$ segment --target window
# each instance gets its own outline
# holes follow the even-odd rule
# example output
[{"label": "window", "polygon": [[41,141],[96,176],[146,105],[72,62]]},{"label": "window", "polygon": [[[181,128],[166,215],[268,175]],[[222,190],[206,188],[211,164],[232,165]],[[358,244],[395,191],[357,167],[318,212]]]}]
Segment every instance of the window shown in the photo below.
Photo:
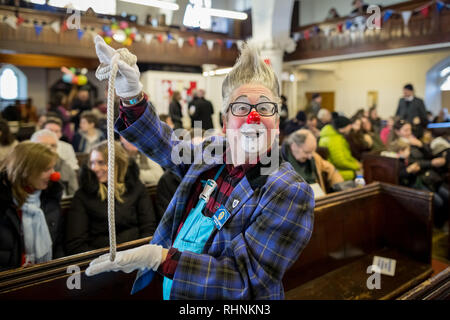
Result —
[{"label": "window", "polygon": [[440,88],[441,91],[450,91],[450,75],[448,76],[447,77],[442,84]]},{"label": "window", "polygon": [[440,83],[441,83],[440,88],[441,91],[450,91],[450,66],[446,66],[448,67],[443,68],[439,75],[440,75],[441,80]]},{"label": "window", "polygon": [[19,83],[18,78],[14,71],[10,68],[4,68],[1,74],[0,75],[0,97],[3,99],[17,99],[19,95],[18,93]]}]

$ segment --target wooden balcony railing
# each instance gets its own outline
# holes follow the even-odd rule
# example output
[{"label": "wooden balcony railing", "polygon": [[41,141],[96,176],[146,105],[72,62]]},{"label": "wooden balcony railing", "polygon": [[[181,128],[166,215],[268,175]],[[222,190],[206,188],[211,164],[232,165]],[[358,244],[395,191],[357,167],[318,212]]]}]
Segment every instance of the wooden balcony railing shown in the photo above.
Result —
[{"label": "wooden balcony railing", "polygon": [[[450,42],[450,3],[443,1],[439,1],[440,9],[439,11],[437,1],[415,1],[402,3],[392,6],[381,8],[381,29],[358,28],[355,17],[346,17],[311,25],[305,26],[292,30],[293,38],[298,40],[296,49],[293,53],[285,55],[285,61],[305,60],[348,55],[350,54],[370,52],[374,54],[378,51],[420,46]],[[401,13],[405,11],[411,11],[412,15],[406,24]],[[385,15],[389,9],[393,13],[390,17]],[[420,9],[428,8],[426,13]],[[366,14],[364,21],[370,16]],[[347,29],[350,24],[354,26]]]},{"label": "wooden balcony railing", "polygon": [[[56,21],[62,22],[70,16],[59,13],[46,12],[29,9],[20,8],[18,13],[21,18],[22,23],[14,29],[6,23],[7,17],[16,15],[15,7],[0,6],[0,29],[0,52],[7,53],[36,54],[63,57],[79,58],[83,64],[89,66],[89,61],[94,59],[98,63],[93,42],[93,36],[102,31],[102,27],[106,25],[111,26],[111,21],[81,14],[80,22],[82,37],[79,38],[78,30],[64,30],[61,26],[61,30],[58,34],[50,25]],[[232,66],[238,55],[238,51],[236,43],[237,39],[232,39],[227,35],[219,33],[201,31],[183,30],[179,28],[143,26],[129,23],[130,27],[135,27],[141,36],[141,40],[133,42],[127,49],[138,56],[138,61],[143,63],[170,64],[194,66],[200,66],[204,64],[216,64],[220,66]],[[124,47],[124,45],[113,41],[110,45],[116,48]],[[41,33],[37,35],[34,23],[42,27]],[[207,45],[207,40],[214,41],[214,45],[210,51]],[[179,46],[177,38],[184,38],[184,44]],[[152,41],[146,41],[145,35],[152,35]],[[196,40],[200,37],[203,41],[202,45],[198,45]],[[0,55],[0,62],[4,62],[6,55]],[[173,39],[167,42],[167,36],[170,32]],[[164,40],[159,42],[158,36],[162,36]],[[227,42],[233,44],[227,49]]]}]

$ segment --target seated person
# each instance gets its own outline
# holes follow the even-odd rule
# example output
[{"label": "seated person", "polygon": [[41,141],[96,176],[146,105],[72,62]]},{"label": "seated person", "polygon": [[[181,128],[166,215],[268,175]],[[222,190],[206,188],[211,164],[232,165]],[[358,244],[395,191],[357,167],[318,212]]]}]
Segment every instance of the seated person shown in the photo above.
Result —
[{"label": "seated person", "polygon": [[160,179],[164,172],[160,165],[155,162],[140,152],[138,150],[135,146],[128,142],[124,137],[120,136],[120,141],[123,147],[128,154],[129,157],[135,161],[139,168],[139,177],[142,183],[148,185],[156,185]]},{"label": "seated person", "polygon": [[343,116],[338,116],[332,120],[332,124],[328,124],[323,127],[320,134],[319,146],[328,148],[329,153],[329,157],[327,160],[333,164],[345,180],[353,180],[355,177],[355,172],[361,169],[361,165],[359,161],[352,156],[349,144],[346,139],[352,128],[350,120]]},{"label": "seated person", "polygon": [[[315,136],[308,130],[304,129],[300,129],[287,137],[282,147],[282,155],[283,159],[291,163],[296,172],[301,175],[304,180],[311,185],[319,185],[312,188],[314,189],[315,197],[327,193],[327,184],[330,188],[337,183],[343,182],[344,180],[340,174],[331,163],[323,159],[320,155],[316,153],[317,144]],[[325,173],[327,181],[324,181],[323,173]]]},{"label": "seated person", "polygon": [[7,157],[18,143],[18,142],[12,133],[9,127],[8,122],[2,119],[0,119],[0,162]]},{"label": "seated person", "polygon": [[0,167],[0,270],[3,270],[45,262],[64,256],[62,243],[63,237],[63,227],[60,205],[62,193],[62,187],[59,182],[50,181],[57,158],[57,154],[44,145],[26,141],[18,144]]},{"label": "seated person", "polygon": [[98,119],[92,111],[83,111],[80,116],[79,130],[74,136],[72,143],[75,152],[88,153],[91,151],[92,147],[106,139],[103,133],[97,126]]},{"label": "seated person", "polygon": [[[66,233],[66,249],[69,254],[74,254],[109,246],[109,236],[107,206],[108,158],[108,149],[107,142],[105,141],[92,148],[89,157],[89,167],[83,164],[80,174],[80,189],[75,193],[67,216]],[[153,234],[157,226],[152,201],[145,187],[139,180],[139,169],[135,162],[129,159],[128,155],[118,142],[115,142],[115,221],[117,244],[149,236]]]},{"label": "seated person", "polygon": [[379,135],[374,129],[374,127],[372,122],[368,117],[364,116],[362,117],[361,118],[361,127],[363,133],[365,137],[368,137],[366,139],[371,141],[370,153],[374,154],[378,154],[385,150],[386,149]]},{"label": "seated person", "polygon": [[78,170],[79,166],[77,158],[73,147],[71,144],[61,140],[62,136],[62,121],[58,118],[53,118],[49,117],[42,125],[42,129],[46,129],[51,131],[56,134],[58,139],[57,146],[57,152],[60,158],[66,162],[74,170]]},{"label": "seated person", "polygon": [[[60,181],[64,188],[63,193],[63,197],[72,196],[78,188],[78,178],[76,172],[62,159],[58,156],[54,169],[60,173]],[[47,129],[43,129],[33,133],[30,140],[36,143],[40,143],[48,146],[53,152],[57,153],[57,146],[58,138],[55,133]]]},{"label": "seated person", "polygon": [[434,155],[429,145],[423,143],[412,134],[412,125],[408,122],[404,120],[397,120],[394,125],[390,145],[400,140],[410,145],[410,154],[408,158],[408,163],[417,163],[418,167],[416,171],[417,179],[414,184],[413,188],[434,192],[433,196],[434,212],[434,221],[436,227],[441,228],[448,219],[448,206],[449,196],[448,189],[442,170],[446,171],[448,164],[446,157],[442,154],[438,153]]},{"label": "seated person", "polygon": [[368,135],[364,134],[362,127],[362,121],[360,117],[355,117],[355,116],[351,118],[352,126],[350,132],[346,138],[349,144],[351,152],[353,157],[359,161],[361,161],[363,153],[370,151],[373,143],[372,139]]}]

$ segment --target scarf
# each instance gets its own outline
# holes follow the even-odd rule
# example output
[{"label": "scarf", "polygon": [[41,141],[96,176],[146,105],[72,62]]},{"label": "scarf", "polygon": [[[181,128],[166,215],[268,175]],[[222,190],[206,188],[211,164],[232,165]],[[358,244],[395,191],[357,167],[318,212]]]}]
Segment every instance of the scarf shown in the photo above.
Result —
[{"label": "scarf", "polygon": [[41,204],[40,199],[41,189],[35,192],[30,194],[21,208],[22,212],[22,220],[24,239],[26,264],[28,263],[35,264],[50,261],[52,258],[52,241],[46,220],[43,212],[40,206]]}]

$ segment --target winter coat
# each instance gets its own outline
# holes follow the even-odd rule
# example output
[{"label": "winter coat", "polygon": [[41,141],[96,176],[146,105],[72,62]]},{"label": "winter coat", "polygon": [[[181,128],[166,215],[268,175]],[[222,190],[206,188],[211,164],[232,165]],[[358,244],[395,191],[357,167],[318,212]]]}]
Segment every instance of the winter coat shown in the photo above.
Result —
[{"label": "winter coat", "polygon": [[327,160],[331,162],[336,168],[345,180],[351,180],[355,178],[355,171],[360,169],[358,161],[352,156],[349,144],[348,143],[344,136],[334,129],[336,128],[329,124],[324,126],[320,133],[319,146],[328,148],[329,156]]},{"label": "winter coat", "polygon": [[[75,194],[72,200],[70,209],[67,215],[66,234],[66,249],[69,254],[74,254],[101,248],[109,246],[109,237],[107,203],[107,198],[103,202],[98,195],[99,183],[97,177],[85,164],[80,171],[80,188]],[[152,235],[156,228],[156,222],[153,204],[146,188],[139,179],[139,171],[138,167],[134,161],[130,161],[125,180],[126,192],[121,196],[125,202],[121,203],[116,199],[115,206],[115,217],[116,239],[117,244],[145,237]]]},{"label": "winter coat", "polygon": [[[0,173],[0,271],[20,267],[22,262],[22,253],[24,253],[24,244],[22,222],[19,216],[17,208],[13,201],[12,188],[5,171]],[[41,206],[45,216],[53,244],[53,258],[64,257],[63,244],[63,224],[63,217],[61,213],[60,201],[62,196],[63,188],[59,182],[50,182],[48,188],[42,191],[40,196]]]}]

